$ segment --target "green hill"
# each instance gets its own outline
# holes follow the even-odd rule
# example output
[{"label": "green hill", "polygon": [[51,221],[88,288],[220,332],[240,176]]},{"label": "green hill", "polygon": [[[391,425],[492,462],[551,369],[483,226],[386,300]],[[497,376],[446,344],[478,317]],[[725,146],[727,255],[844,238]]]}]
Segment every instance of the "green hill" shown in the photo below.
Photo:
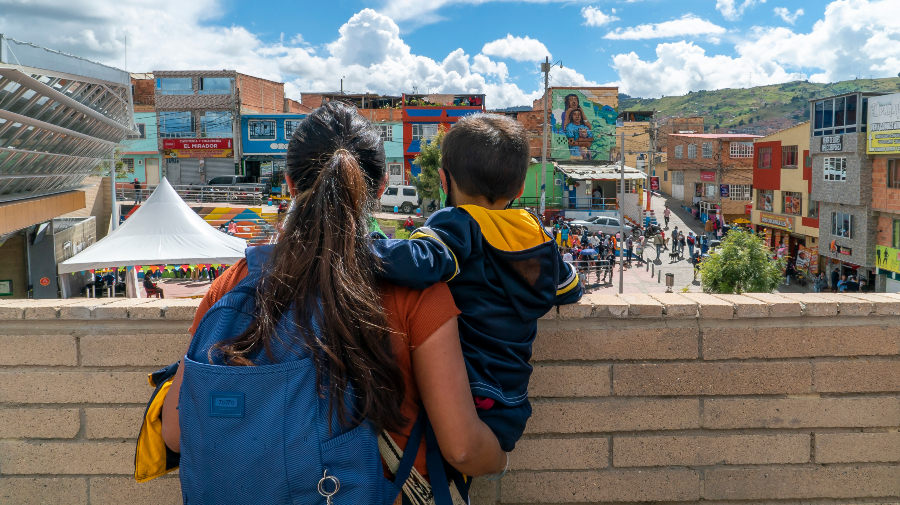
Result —
[{"label": "green hill", "polygon": [[752,126],[756,124],[786,127],[808,120],[810,99],[857,91],[888,92],[900,92],[900,77],[879,79],[860,79],[826,84],[797,81],[774,85],[761,86],[745,89],[730,89],[690,92],[686,95],[650,99],[636,98],[620,95],[619,110],[659,110],[658,118],[701,116],[705,117],[707,130],[717,125],[721,128],[737,128],[745,125]]}]

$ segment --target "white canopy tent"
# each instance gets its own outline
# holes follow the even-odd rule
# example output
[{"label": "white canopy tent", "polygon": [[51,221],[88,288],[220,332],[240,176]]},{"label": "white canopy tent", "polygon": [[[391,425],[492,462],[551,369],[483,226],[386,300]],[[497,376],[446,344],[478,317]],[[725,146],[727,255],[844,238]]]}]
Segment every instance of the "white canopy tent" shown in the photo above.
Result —
[{"label": "white canopy tent", "polygon": [[163,179],[147,201],[136,210],[128,219],[105,238],[58,265],[59,274],[81,271],[125,266],[175,264],[233,264],[245,257],[246,240],[217,231],[192,210],[175,191],[167,180]]}]

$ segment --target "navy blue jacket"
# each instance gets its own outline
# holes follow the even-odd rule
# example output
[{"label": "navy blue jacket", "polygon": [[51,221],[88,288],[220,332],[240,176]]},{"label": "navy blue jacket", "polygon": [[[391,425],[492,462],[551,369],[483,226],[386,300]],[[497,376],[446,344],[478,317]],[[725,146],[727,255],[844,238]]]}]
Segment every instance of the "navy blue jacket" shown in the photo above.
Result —
[{"label": "navy blue jacket", "polygon": [[491,398],[508,407],[527,403],[528,383],[532,369],[529,363],[537,330],[537,320],[556,305],[578,302],[583,292],[574,268],[563,261],[555,243],[535,216],[523,210],[492,210],[468,205],[436,211],[408,240],[375,240],[372,248],[383,261],[382,279],[392,283],[421,290],[441,281],[447,281],[455,302],[461,313],[458,320],[462,348],[473,395]]}]

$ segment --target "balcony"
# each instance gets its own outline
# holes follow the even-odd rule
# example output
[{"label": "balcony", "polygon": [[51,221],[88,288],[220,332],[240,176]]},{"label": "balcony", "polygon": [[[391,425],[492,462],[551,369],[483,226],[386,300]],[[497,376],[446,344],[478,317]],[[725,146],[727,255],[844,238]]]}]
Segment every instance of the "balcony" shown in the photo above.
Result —
[{"label": "balcony", "polygon": [[195,132],[191,131],[183,132],[182,131],[176,132],[166,132],[161,130],[157,133],[159,138],[231,138],[235,134],[232,132]]}]

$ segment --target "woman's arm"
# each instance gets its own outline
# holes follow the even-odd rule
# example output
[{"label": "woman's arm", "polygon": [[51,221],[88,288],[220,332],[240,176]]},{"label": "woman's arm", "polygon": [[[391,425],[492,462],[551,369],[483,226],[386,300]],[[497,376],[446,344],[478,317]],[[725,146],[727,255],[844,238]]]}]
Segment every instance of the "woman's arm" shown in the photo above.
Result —
[{"label": "woman's arm", "polygon": [[184,361],[183,359],[173,379],[163,404],[162,413],[162,422],[161,431],[163,439],[170,450],[176,452],[180,452],[180,424],[178,407],[179,403],[180,389],[184,372]]},{"label": "woman's arm", "polygon": [[464,474],[477,477],[482,475],[502,472],[507,465],[507,457],[490,429],[477,416],[462,355],[456,318],[452,318],[412,352],[412,363],[413,373],[426,411],[433,427],[443,456],[451,465]]}]

